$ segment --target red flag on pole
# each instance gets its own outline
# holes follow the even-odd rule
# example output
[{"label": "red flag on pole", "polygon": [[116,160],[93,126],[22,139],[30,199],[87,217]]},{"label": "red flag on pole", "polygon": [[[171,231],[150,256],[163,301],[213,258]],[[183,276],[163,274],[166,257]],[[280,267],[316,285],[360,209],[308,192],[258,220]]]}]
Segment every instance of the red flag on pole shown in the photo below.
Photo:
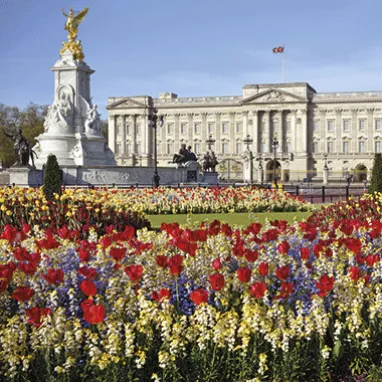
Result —
[{"label": "red flag on pole", "polygon": [[284,47],[282,46],[274,48],[273,49],[273,53],[283,53],[284,51]]}]

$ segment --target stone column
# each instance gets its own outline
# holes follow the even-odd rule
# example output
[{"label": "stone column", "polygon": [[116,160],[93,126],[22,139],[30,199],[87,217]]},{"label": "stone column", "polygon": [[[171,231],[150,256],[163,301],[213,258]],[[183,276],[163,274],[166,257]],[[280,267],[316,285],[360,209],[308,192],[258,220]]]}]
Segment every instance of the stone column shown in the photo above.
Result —
[{"label": "stone column", "polygon": [[327,152],[326,141],[326,112],[328,112],[324,109],[322,110],[320,110],[320,141],[318,151],[320,153],[325,153]]},{"label": "stone column", "polygon": [[126,125],[127,117],[128,116],[125,115],[121,116],[121,151],[120,155],[123,156],[125,155],[126,149]]},{"label": "stone column", "polygon": [[284,151],[284,146],[285,146],[283,130],[283,111],[281,110],[280,109],[277,113],[278,118],[279,122],[277,126],[277,137],[279,142],[278,151],[281,155]]},{"label": "stone column", "polygon": [[374,148],[373,129],[373,118],[374,108],[368,108],[367,111],[367,138],[368,136],[367,145],[367,149],[364,151],[370,153],[374,152]]},{"label": "stone column", "polygon": [[342,138],[342,128],[341,121],[342,109],[336,109],[336,134],[335,132],[336,137],[336,141],[334,150],[337,154],[338,153],[342,152],[342,146],[341,148]]},{"label": "stone column", "polygon": [[308,128],[307,123],[307,110],[305,109],[301,110],[300,109],[301,125],[301,136],[299,136],[299,138],[298,142],[301,142],[300,151],[301,153],[306,154],[307,154],[307,132]]},{"label": "stone column", "polygon": [[293,109],[295,110],[291,110],[291,149],[292,153],[296,154],[297,150],[297,110]]},{"label": "stone column", "polygon": [[259,150],[259,139],[261,143],[261,137],[259,133],[259,114],[257,110],[251,112],[252,116],[252,132],[248,132],[253,140],[253,149],[256,156],[261,150]]},{"label": "stone column", "polygon": [[204,112],[202,114],[201,112],[202,118],[201,137],[201,148],[200,146],[201,153],[205,153],[207,150],[206,143],[205,143],[208,138],[207,125],[207,117],[208,113]]},{"label": "stone column", "polygon": [[136,153],[136,114],[135,116],[134,114],[130,116],[131,122],[130,136],[131,138],[131,154],[133,157]]},{"label": "stone column", "polygon": [[351,109],[352,113],[351,130],[351,152],[356,153],[358,150],[357,143],[358,145],[357,134],[358,127],[357,122],[357,117],[358,109]]},{"label": "stone column", "polygon": [[235,122],[235,114],[236,113],[233,112],[229,113],[230,119],[229,140],[229,153],[236,155],[235,148],[235,135],[236,131]]},{"label": "stone column", "polygon": [[264,131],[265,133],[265,152],[268,153],[272,151],[271,148],[271,143],[272,139],[271,134],[272,134],[271,129],[271,114],[269,110],[265,110],[267,111],[264,111],[264,123],[262,131],[264,135]]},{"label": "stone column", "polygon": [[220,148],[221,142],[220,136],[221,134],[221,113],[217,112],[219,113],[215,113],[216,118],[215,129],[215,137],[213,137],[215,140],[215,146],[212,150],[216,153],[221,153],[221,146]]},{"label": "stone column", "polygon": [[[158,122],[157,125],[157,137],[161,136],[161,156],[162,158],[167,155],[167,143],[166,139],[167,133],[167,126],[166,121],[161,128]],[[165,121],[167,120],[165,119],[164,119]]]},{"label": "stone column", "polygon": [[174,146],[174,153],[176,153],[179,151],[180,147],[180,126],[180,115],[179,113],[175,113],[174,116],[175,121],[174,125],[175,133],[174,131],[175,139],[175,144],[179,146]]},{"label": "stone column", "polygon": [[109,118],[108,127],[108,145],[111,150],[115,153],[116,141],[116,120],[115,122],[116,117],[113,115],[112,114]]},{"label": "stone column", "polygon": [[194,130],[193,121],[193,113],[189,113],[187,114],[188,118],[188,127],[189,125],[188,132],[188,145],[193,146],[193,134]]},{"label": "stone column", "polygon": [[248,111],[244,111],[242,112],[243,128],[243,135],[245,139],[249,133],[252,137],[253,138],[252,134],[249,132],[248,125]]}]

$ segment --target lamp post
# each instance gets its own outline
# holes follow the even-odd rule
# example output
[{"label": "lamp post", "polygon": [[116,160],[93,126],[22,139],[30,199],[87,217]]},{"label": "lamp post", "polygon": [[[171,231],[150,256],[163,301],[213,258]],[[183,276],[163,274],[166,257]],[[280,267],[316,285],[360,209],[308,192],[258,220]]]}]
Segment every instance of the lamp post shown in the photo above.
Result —
[{"label": "lamp post", "polygon": [[162,127],[164,123],[164,119],[162,115],[158,117],[157,113],[158,111],[157,109],[153,109],[153,113],[148,115],[148,119],[151,125],[151,126],[154,130],[154,175],[152,180],[153,180],[154,187],[158,188],[159,186],[160,178],[157,167],[157,123],[159,118],[159,123],[160,127]]},{"label": "lamp post", "polygon": [[263,172],[262,157],[260,152],[259,157],[258,174],[258,180],[261,186],[262,184],[263,186]]},{"label": "lamp post", "polygon": [[276,153],[279,143],[277,140],[276,136],[275,135],[272,142],[273,154],[273,180],[275,188],[276,190],[277,188],[277,180],[276,163]]}]

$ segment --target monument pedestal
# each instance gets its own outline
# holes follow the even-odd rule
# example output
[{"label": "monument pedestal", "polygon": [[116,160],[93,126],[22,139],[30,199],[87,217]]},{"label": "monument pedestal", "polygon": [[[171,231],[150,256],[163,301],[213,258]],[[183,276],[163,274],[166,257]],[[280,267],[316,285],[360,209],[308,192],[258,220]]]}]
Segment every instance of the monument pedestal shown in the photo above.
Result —
[{"label": "monument pedestal", "polygon": [[37,187],[42,185],[43,181],[43,171],[32,167],[18,167],[12,167],[8,169],[9,177],[9,185],[16,185],[20,187]]},{"label": "monument pedestal", "polygon": [[216,172],[204,172],[203,175],[203,183],[205,183],[209,185],[217,185],[219,184],[218,175],[220,175]]}]

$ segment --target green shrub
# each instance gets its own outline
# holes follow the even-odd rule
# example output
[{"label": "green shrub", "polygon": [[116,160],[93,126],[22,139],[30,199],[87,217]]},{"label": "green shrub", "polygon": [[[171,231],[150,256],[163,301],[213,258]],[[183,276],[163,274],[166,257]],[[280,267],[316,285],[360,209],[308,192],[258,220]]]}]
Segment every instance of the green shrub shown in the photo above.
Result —
[{"label": "green shrub", "polygon": [[382,154],[378,153],[379,154],[375,154],[372,172],[371,183],[368,189],[368,193],[374,194],[374,192],[382,192]]},{"label": "green shrub", "polygon": [[61,195],[61,184],[62,186],[61,177],[61,172],[57,160],[56,155],[50,154],[47,159],[47,161],[44,178],[43,187],[44,193],[47,200],[53,200],[55,193]]}]

